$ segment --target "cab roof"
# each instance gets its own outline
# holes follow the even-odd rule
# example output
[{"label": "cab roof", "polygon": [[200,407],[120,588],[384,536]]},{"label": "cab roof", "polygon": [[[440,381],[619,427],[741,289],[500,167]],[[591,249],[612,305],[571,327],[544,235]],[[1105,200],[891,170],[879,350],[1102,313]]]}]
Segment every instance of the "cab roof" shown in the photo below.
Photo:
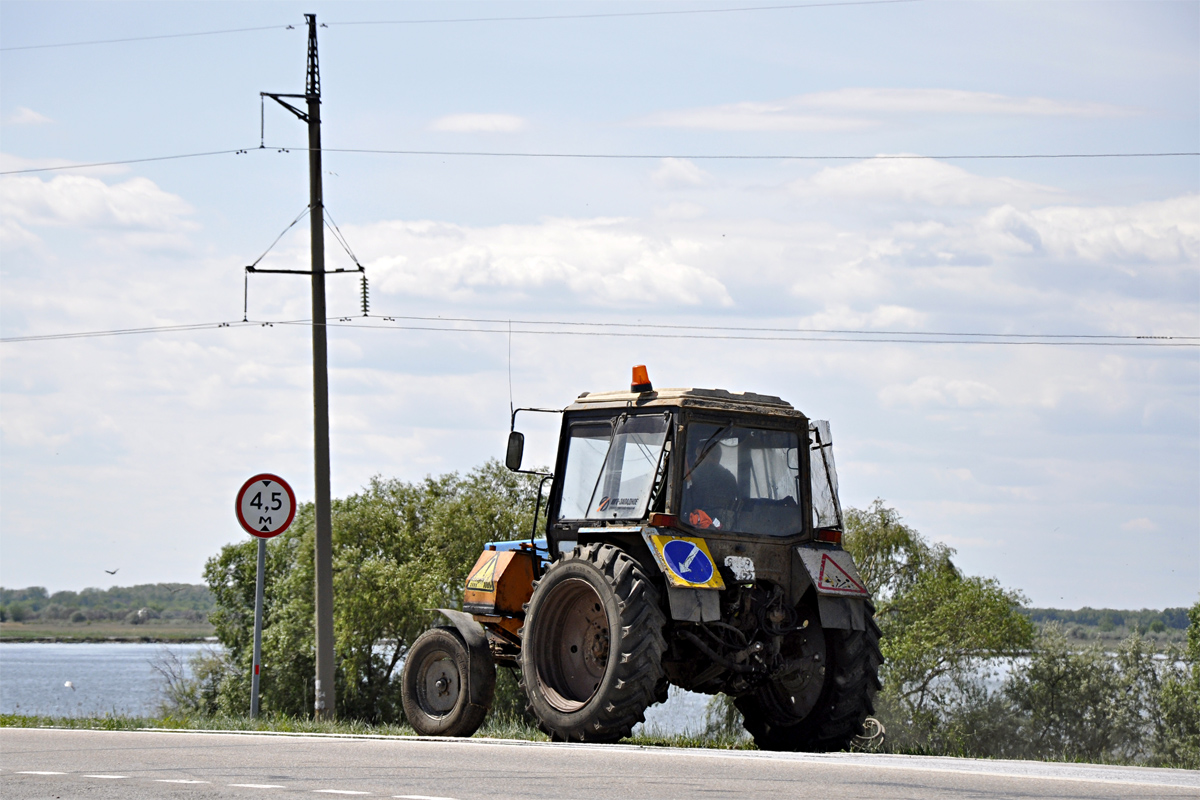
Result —
[{"label": "cab roof", "polygon": [[803,414],[779,397],[749,392],[734,392],[718,389],[688,388],[667,388],[642,392],[616,391],[581,394],[565,411],[597,410],[610,408],[685,407],[802,418]]}]

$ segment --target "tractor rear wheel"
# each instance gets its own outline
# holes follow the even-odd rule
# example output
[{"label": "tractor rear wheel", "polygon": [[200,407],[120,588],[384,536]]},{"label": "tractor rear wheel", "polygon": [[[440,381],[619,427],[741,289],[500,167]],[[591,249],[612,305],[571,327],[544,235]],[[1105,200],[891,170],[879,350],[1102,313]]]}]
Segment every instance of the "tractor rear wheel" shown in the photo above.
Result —
[{"label": "tractor rear wheel", "polygon": [[761,750],[827,752],[846,749],[855,736],[861,734],[864,719],[874,711],[873,698],[880,687],[878,669],[882,662],[879,646],[880,630],[874,620],[874,607],[869,601],[866,605],[866,630],[821,629],[815,607],[809,611],[808,618],[816,621],[816,629],[798,641],[795,655],[805,666],[763,686],[753,693],[736,699],[735,705],[743,714],[745,727]]},{"label": "tractor rear wheel", "polygon": [[[419,735],[470,737],[482,724],[488,712],[488,707],[470,703],[471,685],[470,654],[461,634],[452,627],[434,627],[418,637],[408,651],[401,678],[402,703],[407,720]],[[491,687],[484,687],[486,697],[490,699],[495,683],[494,665],[489,659],[484,669],[485,677],[491,675]]]},{"label": "tractor rear wheel", "polygon": [[522,629],[521,676],[530,708],[553,739],[567,741],[612,742],[628,736],[633,726],[644,719],[644,710],[656,701],[664,674],[660,659],[666,647],[663,631],[666,620],[659,606],[659,594],[637,562],[619,548],[606,544],[583,545],[551,566],[536,584]]}]

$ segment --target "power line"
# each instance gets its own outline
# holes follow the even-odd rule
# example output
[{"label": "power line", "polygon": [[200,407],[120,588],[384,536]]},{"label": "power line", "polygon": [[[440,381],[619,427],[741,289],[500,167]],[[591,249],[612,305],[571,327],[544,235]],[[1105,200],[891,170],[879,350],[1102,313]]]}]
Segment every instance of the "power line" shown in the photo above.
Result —
[{"label": "power line", "polygon": [[0,343],[13,343],[106,337],[158,333],[241,327],[265,324],[258,322],[247,323],[238,321],[217,322],[154,326],[81,332],[38,335],[0,338]]},{"label": "power line", "polygon": [[404,150],[333,148],[325,147],[324,152],[397,155],[460,156],[517,158],[598,159],[657,160],[668,158],[694,160],[812,160],[816,161],[909,160],[1053,159],[1128,158],[1189,157],[1200,156],[1200,152],[1114,153],[1001,154],[958,154],[936,155],[896,154],[853,155],[779,154],[748,155],[744,154],[617,154],[609,153],[529,152]]},{"label": "power line", "polygon": [[[597,13],[587,14],[460,18],[448,18],[356,21],[322,23],[322,27],[341,26],[442,24],[469,23],[543,21],[582,19],[623,18],[795,10],[818,8],[881,5],[921,2],[921,0],[850,0],[846,2],[833,2],[726,8],[659,11]],[[117,38],[111,39],[0,47],[1,52],[110,44],[274,30],[294,30],[295,25],[273,25],[205,31]]]},{"label": "power line", "polygon": [[206,36],[235,33],[271,30],[287,30],[294,29],[295,25],[274,25],[184,33],[166,34],[99,40],[92,40],[72,42],[31,45],[0,47],[0,52],[80,46],[121,43],[178,38]]},{"label": "power line", "polygon": [[[592,326],[601,330],[569,330],[546,328],[512,328],[510,333],[532,335],[589,336],[599,337],[739,341],[919,344],[991,345],[1000,346],[1174,347],[1200,347],[1200,337],[1192,336],[1061,334],[985,334],[968,332],[886,331],[819,329],[752,328],[618,323],[584,323],[565,321],[512,321],[518,324],[549,326]],[[326,320],[326,327],[344,327],[386,331],[400,330],[457,333],[509,334],[509,320],[473,318],[414,317],[371,315],[372,324],[360,322],[351,317],[332,317]],[[310,319],[271,321],[253,320],[184,324],[0,338],[0,343],[18,343],[230,328],[288,326],[312,326]],[[430,325],[380,324],[398,320],[421,322],[463,322],[500,326],[491,328]],[[795,333],[791,335],[752,335],[748,332],[772,333]],[[635,331],[617,331],[610,328],[639,328]],[[740,334],[720,333],[721,330],[747,332]],[[653,332],[676,329],[681,332]],[[831,334],[827,335],[798,335],[794,334]]]},{"label": "power line", "polygon": [[[987,333],[944,331],[909,331],[887,330],[799,328],[721,326],[720,330],[745,332],[847,334],[880,336],[889,335],[902,336],[1061,339],[1146,340],[1164,339],[1200,341],[1200,336],[1111,335],[1097,334],[1038,334],[1016,333]],[[579,321],[444,317],[440,316],[386,315],[375,314],[371,316],[384,320],[459,322],[497,324],[547,325],[577,327],[623,328],[712,331],[714,325],[679,325],[656,323],[585,322]]]},{"label": "power line", "polygon": [[[1200,152],[1078,153],[1031,154],[959,154],[937,155],[887,154],[861,155],[784,154],[652,154],[515,152],[415,150],[404,150],[324,147],[323,152],[359,154],[428,156],[570,159],[636,160],[686,159],[691,160],[799,160],[824,161],[915,160],[1006,160],[1198,157]],[[223,150],[165,156],[0,171],[0,176],[121,165],[230,154],[245,154],[252,151],[307,152],[307,148],[291,147],[253,147],[231,150]]]},{"label": "power line", "polygon": [[20,169],[14,170],[0,171],[0,175],[11,175],[98,167],[162,161],[231,154],[245,154],[253,150],[258,150],[263,148],[246,148],[242,149],[212,151],[164,156],[78,164]]},{"label": "power line", "polygon": [[[690,333],[654,333],[643,331],[635,332],[520,329],[513,328],[511,333],[538,335],[593,336],[632,338],[744,341],[864,343],[931,344],[1079,346],[1170,347],[1200,347],[1200,342],[1182,341],[1160,341],[1164,339],[1184,339],[1185,337],[1139,337],[1139,341],[1124,341],[1036,340],[1032,339],[1014,340],[882,338],[873,332],[861,332],[873,338],[857,338],[826,336],[764,336]],[[395,325],[389,326],[367,325],[348,317],[341,317],[326,323],[330,327],[364,328],[378,330],[404,330],[509,334],[508,328],[452,328],[428,326]],[[494,325],[506,324],[505,320],[490,320]],[[311,324],[306,322],[280,324]],[[377,319],[389,319],[373,315]],[[966,337],[976,334],[961,334]],[[1200,337],[1186,337],[1193,340]]]},{"label": "power line", "polygon": [[552,21],[569,20],[690,15],[789,10],[838,7],[885,5],[918,2],[922,0],[851,0],[847,2],[833,2],[725,8],[627,12],[603,12],[583,14],[509,16],[487,17],[384,20],[329,22],[328,26],[375,25],[404,25],[497,22]]}]

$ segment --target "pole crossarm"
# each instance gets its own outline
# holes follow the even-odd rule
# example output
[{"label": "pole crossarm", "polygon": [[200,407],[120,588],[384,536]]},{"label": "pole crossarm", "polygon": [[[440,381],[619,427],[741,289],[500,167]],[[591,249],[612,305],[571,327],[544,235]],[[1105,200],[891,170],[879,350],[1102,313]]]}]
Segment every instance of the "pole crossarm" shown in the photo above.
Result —
[{"label": "pole crossarm", "polygon": [[269,97],[294,114],[297,118],[306,123],[309,123],[309,115],[305,112],[293,106],[281,98],[288,98],[307,99],[306,95],[292,94],[284,94],[264,92],[260,92],[260,97]]},{"label": "pole crossarm", "polygon": [[[245,269],[248,273],[261,274],[285,274],[312,275],[315,273],[311,270],[262,269],[251,266],[246,266]],[[337,268],[333,270],[326,270],[319,274],[329,275],[341,273],[354,274],[365,272],[365,267],[360,265],[355,269]]]}]

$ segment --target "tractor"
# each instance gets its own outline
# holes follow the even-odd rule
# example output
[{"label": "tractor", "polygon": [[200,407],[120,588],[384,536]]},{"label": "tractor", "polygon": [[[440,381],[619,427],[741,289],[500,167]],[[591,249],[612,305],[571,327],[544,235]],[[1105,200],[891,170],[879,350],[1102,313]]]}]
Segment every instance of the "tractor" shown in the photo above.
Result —
[{"label": "tractor", "polygon": [[[882,658],[871,598],[850,554],[841,547],[843,528],[829,424],[809,419],[778,396],[710,389],[654,389],[644,367],[635,367],[630,391],[583,393],[562,412],[561,434],[545,509],[544,537],[537,537],[541,492],[529,541],[489,543],[467,578],[462,610],[438,609],[450,624],[429,629],[411,644],[402,672],[402,700],[408,721],[420,735],[469,736],[481,726],[493,697],[497,666],[519,670],[521,686],[542,729],[555,741],[612,742],[628,736],[650,705],[666,700],[670,683],[695,692],[729,694],[759,749],[830,752],[847,748],[872,712]],[[516,426],[514,410],[505,465],[520,472],[525,439]]]}]

